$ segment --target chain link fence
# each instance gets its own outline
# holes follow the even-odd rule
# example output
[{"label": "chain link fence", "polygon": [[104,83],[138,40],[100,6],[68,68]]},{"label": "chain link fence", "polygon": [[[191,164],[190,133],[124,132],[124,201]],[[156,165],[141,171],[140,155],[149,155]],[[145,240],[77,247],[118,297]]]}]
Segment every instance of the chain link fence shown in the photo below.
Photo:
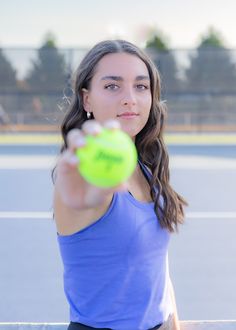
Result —
[{"label": "chain link fence", "polygon": [[[167,129],[172,130],[211,130],[236,131],[236,50],[214,49],[176,50],[158,52],[152,49],[146,49],[158,68],[162,78],[162,99],[166,99],[169,110]],[[58,127],[67,109],[69,100],[73,92],[72,87],[73,74],[88,49],[12,49],[0,49],[0,128],[24,125],[31,126],[41,125],[52,129]]]}]

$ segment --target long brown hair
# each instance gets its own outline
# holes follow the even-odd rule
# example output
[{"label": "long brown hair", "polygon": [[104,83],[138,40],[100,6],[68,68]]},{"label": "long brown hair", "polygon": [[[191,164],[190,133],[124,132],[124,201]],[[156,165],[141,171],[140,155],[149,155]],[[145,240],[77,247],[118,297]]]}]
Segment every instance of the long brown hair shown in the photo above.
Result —
[{"label": "long brown hair", "polygon": [[70,103],[69,108],[64,118],[61,129],[63,140],[62,151],[67,147],[66,142],[67,133],[74,128],[81,128],[82,124],[87,120],[87,114],[83,107],[82,92],[83,88],[89,89],[91,81],[94,75],[97,65],[101,58],[108,54],[117,53],[127,53],[139,57],[146,65],[149,73],[151,85],[152,104],[148,120],[144,128],[136,136],[135,142],[140,161],[148,167],[152,173],[152,179],[149,183],[150,187],[151,196],[154,202],[154,208],[157,216],[162,227],[167,229],[172,232],[178,229],[178,225],[184,222],[184,208],[187,204],[185,200],[179,194],[174,191],[169,182],[169,159],[167,150],[164,142],[163,135],[164,126],[167,109],[165,105],[161,100],[161,93],[160,76],[155,66],[149,57],[141,50],[136,46],[129,42],[122,40],[107,40],[99,43],[92,48],[86,55],[80,64],[75,74],[74,87],[74,94]]}]

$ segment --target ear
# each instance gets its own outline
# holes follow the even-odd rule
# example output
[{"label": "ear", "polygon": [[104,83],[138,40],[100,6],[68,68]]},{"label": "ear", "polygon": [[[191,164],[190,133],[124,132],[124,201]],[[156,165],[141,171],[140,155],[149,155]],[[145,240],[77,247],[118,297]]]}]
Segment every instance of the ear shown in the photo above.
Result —
[{"label": "ear", "polygon": [[87,112],[91,112],[89,98],[89,91],[87,89],[83,88],[82,91],[82,97],[84,110]]}]

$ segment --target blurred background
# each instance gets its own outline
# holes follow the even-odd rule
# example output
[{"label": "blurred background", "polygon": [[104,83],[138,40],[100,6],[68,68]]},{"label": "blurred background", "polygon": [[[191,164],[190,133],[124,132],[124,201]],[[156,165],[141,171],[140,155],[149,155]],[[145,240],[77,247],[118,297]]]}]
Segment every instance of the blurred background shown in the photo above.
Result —
[{"label": "blurred background", "polygon": [[113,2],[106,0],[56,0],[46,0],[0,1],[0,261],[0,322],[69,322],[68,306],[63,291],[63,271],[57,244],[55,223],[52,218],[52,203],[53,187],[51,172],[60,149],[59,127],[73,92],[73,75],[81,60],[90,47],[102,40],[112,38],[124,38],[139,45],[151,56],[161,75],[162,81],[162,99],[166,100],[169,110],[165,137],[170,156],[170,180],[174,188],[187,199],[189,206],[186,211],[186,222],[171,240],[169,257],[172,280],[174,284],[180,320],[197,320],[236,319],[236,266],[235,259],[236,205],[235,201],[236,171],[236,5],[235,0],[148,0],[144,3],[136,0]]},{"label": "blurred background", "polygon": [[[74,72],[85,54],[94,43],[107,38],[124,38],[136,43],[150,54],[161,74],[162,80],[162,98],[167,100],[169,110],[168,131],[235,131],[236,125],[235,107],[236,103],[236,57],[235,20],[233,15],[235,3],[229,0],[225,2],[208,0],[201,5],[196,1],[148,1],[145,5],[132,1],[122,1],[115,5],[105,0],[100,1],[99,5],[92,1],[52,1],[48,3],[44,0],[40,2],[23,0],[20,4],[17,0],[10,3],[1,3],[0,41],[0,130],[41,130],[56,131],[64,112],[66,103],[72,92],[71,85]],[[20,7],[13,11],[11,5]]]}]

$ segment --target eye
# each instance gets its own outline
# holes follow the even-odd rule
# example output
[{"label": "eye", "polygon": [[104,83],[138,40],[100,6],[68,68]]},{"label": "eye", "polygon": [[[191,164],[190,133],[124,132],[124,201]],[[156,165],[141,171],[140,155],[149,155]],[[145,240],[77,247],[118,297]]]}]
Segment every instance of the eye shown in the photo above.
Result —
[{"label": "eye", "polygon": [[118,89],[120,87],[118,85],[114,84],[109,84],[107,85],[103,88],[114,91]]},{"label": "eye", "polygon": [[139,90],[145,90],[149,89],[149,86],[143,84],[140,84],[136,85],[136,88]]}]

